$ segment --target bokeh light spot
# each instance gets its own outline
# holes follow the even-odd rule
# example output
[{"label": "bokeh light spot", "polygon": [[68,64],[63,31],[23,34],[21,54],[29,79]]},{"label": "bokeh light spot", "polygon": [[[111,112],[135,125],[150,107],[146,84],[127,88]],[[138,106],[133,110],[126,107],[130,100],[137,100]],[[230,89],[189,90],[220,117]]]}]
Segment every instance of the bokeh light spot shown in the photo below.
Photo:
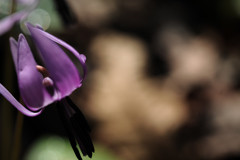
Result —
[{"label": "bokeh light spot", "polygon": [[50,27],[51,19],[48,13],[48,12],[42,9],[37,9],[35,10],[29,14],[27,21],[33,24],[38,24],[42,26],[44,30],[48,29],[49,25]]}]

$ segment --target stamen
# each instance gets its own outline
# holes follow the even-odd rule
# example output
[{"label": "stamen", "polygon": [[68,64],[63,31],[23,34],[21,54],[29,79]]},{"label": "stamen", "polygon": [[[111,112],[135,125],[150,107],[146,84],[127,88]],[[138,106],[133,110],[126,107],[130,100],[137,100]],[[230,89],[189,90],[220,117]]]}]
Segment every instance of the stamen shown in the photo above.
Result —
[{"label": "stamen", "polygon": [[52,87],[54,84],[52,80],[52,79],[49,78],[49,77],[45,77],[47,78],[44,78],[42,82],[45,87]]},{"label": "stamen", "polygon": [[43,85],[51,96],[54,96],[55,89],[54,88],[54,83],[51,78],[47,77],[43,79],[42,82]]},{"label": "stamen", "polygon": [[84,122],[84,126],[86,127],[89,132],[91,132],[90,125],[89,127],[88,123],[83,114],[80,110],[69,97],[66,97],[66,100],[70,107],[72,107],[72,108],[78,115],[80,121]]},{"label": "stamen", "polygon": [[62,117],[62,120],[65,121],[65,127],[67,130],[70,141],[70,142],[77,157],[80,159],[79,154],[79,152],[76,146],[77,142],[79,146],[81,151],[84,156],[88,155],[88,157],[92,158],[92,154],[95,150],[91,139],[88,133],[90,130],[90,128],[85,118],[77,106],[73,103],[69,97],[67,97],[56,103],[59,111],[60,117]]},{"label": "stamen", "polygon": [[80,147],[83,153],[88,155],[91,159],[92,155],[92,152],[95,150],[90,137],[88,133],[90,130],[90,128],[84,116],[80,110],[73,102],[69,97],[66,97],[63,101],[65,100],[66,106],[68,106],[76,112],[70,117],[71,124],[72,124],[74,129],[77,134],[77,136],[80,140],[82,143],[79,144],[79,146],[83,145],[82,148]]},{"label": "stamen", "polygon": [[42,67],[44,66],[36,65],[37,70],[41,73],[44,78],[47,77],[51,76],[50,75],[46,68]]},{"label": "stamen", "polygon": [[43,78],[42,83],[43,85],[47,90],[52,97],[54,94],[54,84],[53,80],[49,77],[50,75],[46,68],[42,67],[44,66],[36,65],[37,70],[42,74]]},{"label": "stamen", "polygon": [[56,103],[57,109],[59,113],[60,118],[64,126],[68,137],[71,145],[75,154],[78,159],[78,160],[82,160],[82,159],[78,150],[76,140],[75,142],[75,137],[73,131],[73,129],[71,125],[70,120],[68,117],[68,116],[65,111],[64,106],[61,101],[60,101]]}]

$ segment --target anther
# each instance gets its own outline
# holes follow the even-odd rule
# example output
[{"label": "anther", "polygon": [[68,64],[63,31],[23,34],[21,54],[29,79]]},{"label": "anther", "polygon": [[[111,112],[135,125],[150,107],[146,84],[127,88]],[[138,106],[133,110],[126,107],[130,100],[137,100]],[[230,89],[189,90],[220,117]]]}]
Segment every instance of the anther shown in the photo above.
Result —
[{"label": "anther", "polygon": [[42,82],[45,87],[47,88],[48,87],[52,87],[54,84],[52,80],[48,77],[44,78]]},{"label": "anther", "polygon": [[41,73],[44,78],[51,76],[50,75],[46,68],[42,67],[44,66],[36,65],[37,70]]}]

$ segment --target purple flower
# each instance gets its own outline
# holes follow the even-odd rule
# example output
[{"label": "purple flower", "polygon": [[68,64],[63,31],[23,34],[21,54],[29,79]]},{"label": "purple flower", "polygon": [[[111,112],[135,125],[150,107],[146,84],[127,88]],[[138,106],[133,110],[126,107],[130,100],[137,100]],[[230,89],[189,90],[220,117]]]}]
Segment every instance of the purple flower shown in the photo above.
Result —
[{"label": "purple flower", "polygon": [[[11,49],[17,74],[19,88],[21,96],[26,106],[26,108],[19,103],[0,83],[0,93],[22,113],[28,116],[34,116],[38,115],[42,112],[43,108],[52,103],[55,102],[61,119],[65,127],[73,149],[78,159],[82,159],[76,146],[76,140],[84,156],[87,155],[91,157],[94,150],[92,142],[88,134],[90,129],[86,120],[79,109],[71,100],[68,96],[77,88],[81,86],[86,74],[85,56],[80,54],[71,46],[59,39],[47,33],[39,26],[35,27],[28,23],[25,23],[39,51],[47,69],[47,71],[44,67],[37,65],[35,60],[27,42],[24,36],[21,33],[17,42],[12,38],[10,38]],[[82,79],[77,69],[73,63],[65,53],[55,42],[60,44],[72,52],[79,60],[84,70],[83,77]]]}]

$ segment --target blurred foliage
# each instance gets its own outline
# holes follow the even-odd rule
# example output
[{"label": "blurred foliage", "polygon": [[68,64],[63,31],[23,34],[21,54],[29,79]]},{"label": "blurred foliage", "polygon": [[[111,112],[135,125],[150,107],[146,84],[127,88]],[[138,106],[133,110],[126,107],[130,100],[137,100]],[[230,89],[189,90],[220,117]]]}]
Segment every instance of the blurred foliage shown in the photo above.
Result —
[{"label": "blurred foliage", "polygon": [[[50,22],[50,25],[47,29],[48,32],[62,32],[63,30],[63,26],[60,18],[58,13],[55,8],[55,3],[54,5],[53,0],[42,0],[36,10],[35,10],[29,14],[29,16],[20,23],[22,31],[26,34],[28,34],[28,32],[24,24],[25,21],[29,21],[33,24],[38,23],[44,26],[47,23],[49,23],[49,22],[45,22],[44,19],[45,17],[43,16],[49,16]],[[42,12],[46,12],[47,15],[41,15],[41,12],[40,14],[35,16],[35,18],[33,17],[30,19],[29,20],[30,14],[39,9],[44,11]],[[47,25],[48,27],[48,24]]]},{"label": "blurred foliage", "polygon": [[49,29],[48,27],[48,31],[52,31],[56,32],[63,31],[63,27],[61,22],[61,18],[60,18],[58,13],[55,8],[55,6],[53,2],[53,0],[42,0],[41,3],[40,3],[38,8],[39,8],[43,9],[49,13],[51,19],[51,23]]},{"label": "blurred foliage", "polygon": [[[33,143],[24,158],[24,160],[31,160],[35,159],[40,160],[77,160],[77,159],[67,138],[63,137],[60,137],[56,135],[45,135],[40,138]],[[115,156],[107,149],[102,145],[98,144],[94,144],[96,150],[93,157],[91,160],[118,160],[119,159]],[[82,157],[83,160],[89,160],[91,159],[87,157]]]}]

